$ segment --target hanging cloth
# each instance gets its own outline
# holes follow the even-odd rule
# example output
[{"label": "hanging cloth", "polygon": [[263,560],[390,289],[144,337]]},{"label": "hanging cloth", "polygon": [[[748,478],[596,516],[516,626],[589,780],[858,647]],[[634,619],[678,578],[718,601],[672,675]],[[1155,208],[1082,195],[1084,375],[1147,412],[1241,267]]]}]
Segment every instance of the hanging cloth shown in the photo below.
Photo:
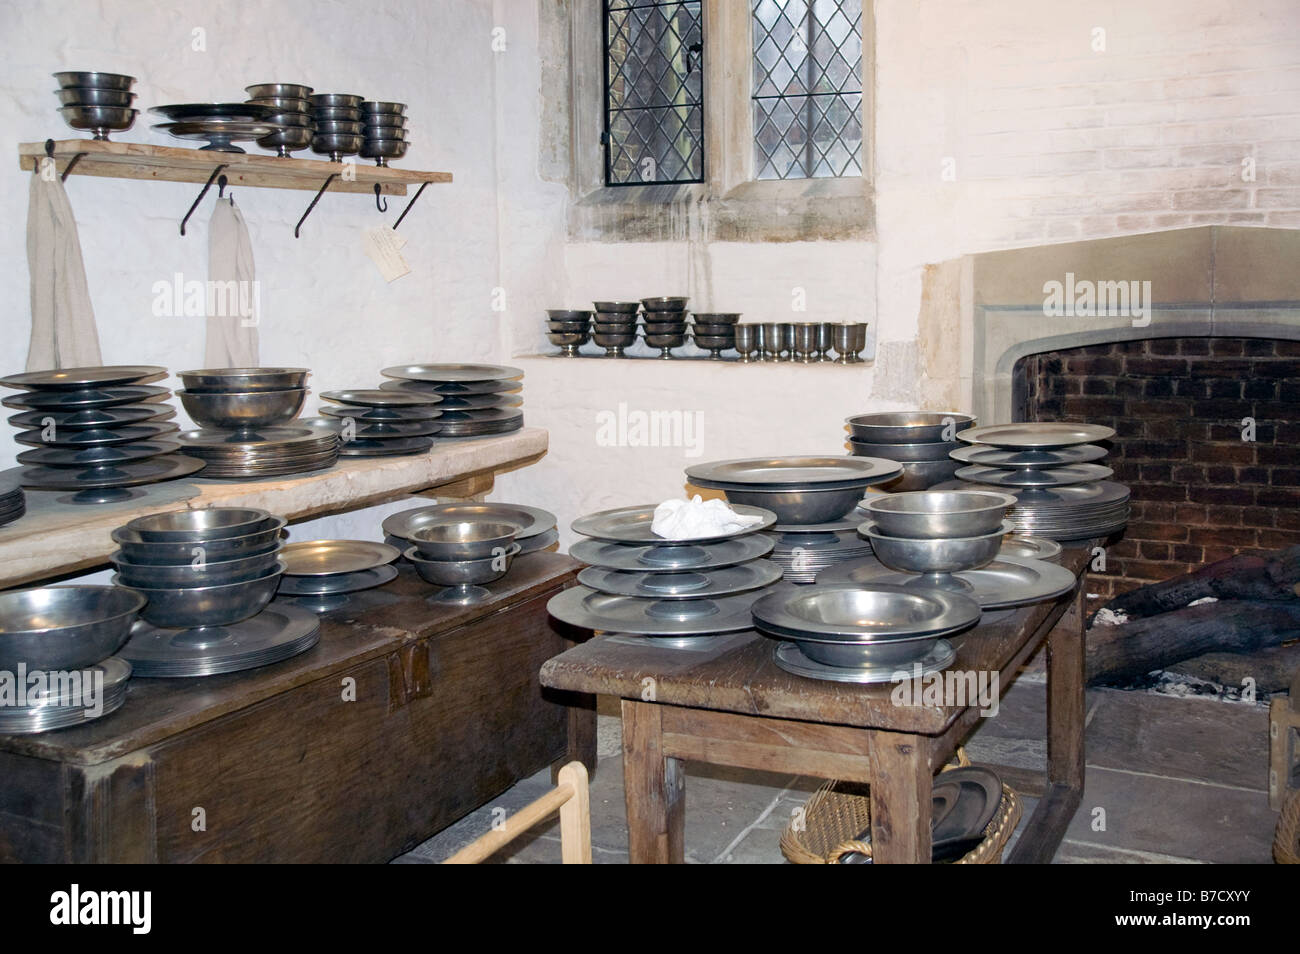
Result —
[{"label": "hanging cloth", "polygon": [[259,299],[251,241],[244,219],[230,197],[218,199],[209,225],[209,277],[207,303],[204,366],[210,368],[259,367],[258,309]]},{"label": "hanging cloth", "polygon": [[32,323],[26,369],[31,371],[103,365],[75,219],[61,178],[52,160],[42,160],[33,175],[30,186],[27,237]]}]

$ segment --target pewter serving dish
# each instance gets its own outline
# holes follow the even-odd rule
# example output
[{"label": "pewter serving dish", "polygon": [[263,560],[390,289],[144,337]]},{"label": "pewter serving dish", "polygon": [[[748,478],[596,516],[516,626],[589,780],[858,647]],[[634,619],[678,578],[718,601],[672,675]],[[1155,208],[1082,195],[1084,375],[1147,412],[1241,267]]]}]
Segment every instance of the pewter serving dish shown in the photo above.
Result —
[{"label": "pewter serving dish", "polygon": [[[263,610],[274,596],[283,568],[278,564],[264,575],[251,580],[219,585],[188,587],[129,587],[149,600],[139,615],[146,621],[156,626],[172,628],[187,628],[228,625],[254,616]],[[126,585],[116,573],[112,580],[122,586]]]},{"label": "pewter serving dish", "polygon": [[859,586],[851,582],[808,587],[789,585],[781,586],[760,598],[753,606],[754,624],[767,627],[783,635],[794,634],[800,639],[824,641],[840,644],[884,642],[950,634],[975,624],[981,616],[979,604],[965,595],[940,590],[894,585]]},{"label": "pewter serving dish", "polygon": [[[994,561],[978,569],[956,572],[955,576],[971,586],[970,594],[984,610],[1000,609],[1032,604],[1057,597],[1071,591],[1077,582],[1074,574],[1061,566],[1040,560],[999,556]],[[817,576],[817,584],[851,583],[855,585],[912,584],[918,579],[915,575],[890,569],[874,557],[864,557],[830,567]]]},{"label": "pewter serving dish", "polygon": [[159,366],[90,366],[74,368],[16,373],[0,378],[0,386],[21,389],[40,389],[62,391],[80,391],[92,388],[108,388],[114,385],[129,385],[142,381],[156,379],[167,375],[167,369]]},{"label": "pewter serving dish", "polygon": [[408,538],[422,559],[433,561],[473,561],[487,559],[505,552],[511,547],[521,527],[515,523],[462,520],[435,524],[412,530]]},{"label": "pewter serving dish", "polygon": [[890,444],[870,443],[851,438],[849,442],[850,448],[854,456],[875,457],[901,462],[926,462],[947,460],[951,451],[964,446],[958,442],[894,443]]},{"label": "pewter serving dish", "polygon": [[181,371],[177,374],[188,392],[237,392],[274,391],[303,388],[310,371],[305,368],[269,368],[234,368]]},{"label": "pewter serving dish", "polygon": [[971,482],[1000,487],[1033,488],[1050,488],[1101,481],[1113,476],[1113,470],[1103,465],[1093,464],[1080,464],[1053,467],[1049,469],[1022,469],[1012,470],[972,465],[956,470],[956,476]]},{"label": "pewter serving dish", "polygon": [[274,516],[269,518],[264,527],[244,534],[217,539],[197,541],[147,541],[139,533],[124,527],[115,528],[111,536],[129,562],[142,565],[172,565],[191,562],[196,556],[196,549],[201,548],[203,556],[209,560],[218,561],[267,552],[278,546],[281,533],[287,521],[282,517]]},{"label": "pewter serving dish", "polygon": [[714,543],[766,529],[777,522],[776,514],[762,508],[740,504],[730,508],[739,515],[761,518],[759,522],[741,530],[707,537],[682,540],[669,540],[653,532],[651,528],[656,507],[645,506],[618,508],[580,517],[570,525],[573,531],[587,537],[608,542],[653,545],[668,547]]},{"label": "pewter serving dish", "polygon": [[237,556],[221,560],[205,559],[199,562],[187,562],[168,565],[135,563],[127,559],[122,551],[115,551],[110,558],[123,585],[134,587],[174,587],[213,586],[241,582],[258,578],[277,565],[278,555],[276,546],[262,553]]},{"label": "pewter serving dish", "polygon": [[753,533],[710,544],[681,546],[637,545],[589,540],[578,541],[571,546],[569,552],[572,557],[593,566],[613,570],[647,573],[671,573],[710,570],[732,566],[761,558],[773,551],[776,540],[761,533]]},{"label": "pewter serving dish", "polygon": [[414,508],[389,515],[382,523],[382,530],[388,536],[409,542],[412,534],[422,529],[444,524],[471,521],[505,523],[520,527],[514,537],[518,543],[555,528],[556,517],[543,509],[518,504],[491,502],[477,503],[451,503]]},{"label": "pewter serving dish", "polygon": [[867,524],[859,531],[871,541],[873,552],[880,562],[897,570],[920,573],[917,584],[962,591],[969,591],[969,584],[952,576],[955,571],[976,569],[989,563],[996,558],[1001,547],[1002,537],[1014,529],[1014,523],[1006,520],[998,530],[988,534],[963,538],[917,539],[888,536],[878,533],[873,524]]},{"label": "pewter serving dish", "polygon": [[93,665],[113,655],[127,639],[131,627],[145,602],[143,597],[129,590],[106,586],[73,585],[41,587],[0,592],[0,670],[14,672],[21,663],[31,670],[49,671],[78,669]]},{"label": "pewter serving dish", "polygon": [[1016,497],[1005,493],[973,491],[919,491],[878,496],[864,502],[862,508],[871,515],[879,533],[888,536],[922,539],[934,539],[954,537],[971,537],[990,533],[1001,527],[1008,508],[1016,504]]},{"label": "pewter serving dish", "polygon": [[722,491],[734,509],[746,505],[771,511],[782,524],[820,524],[836,520],[851,512],[862,498],[862,485],[855,485],[847,488],[819,489],[773,490],[731,486]]},{"label": "pewter serving dish", "polygon": [[1093,443],[1111,438],[1116,434],[1113,428],[1101,425],[1054,422],[1030,422],[1024,423],[993,425],[974,428],[960,432],[960,439],[968,443],[983,444],[1006,449],[1029,450],[1047,450]]},{"label": "pewter serving dish", "polygon": [[774,457],[766,458],[728,460],[692,465],[686,469],[686,476],[697,486],[725,485],[715,489],[725,489],[740,485],[769,490],[778,488],[799,489],[830,487],[865,486],[885,480],[899,472],[897,462],[860,457]]},{"label": "pewter serving dish", "polygon": [[688,636],[737,632],[752,628],[751,607],[761,590],[710,599],[657,600],[600,593],[580,585],[565,590],[551,599],[546,606],[551,616],[580,629],[651,636]]},{"label": "pewter serving dish", "polygon": [[388,564],[400,557],[400,550],[383,543],[360,540],[314,540],[297,543],[284,547],[280,554],[286,576],[305,577],[327,577],[368,571]]},{"label": "pewter serving dish", "polygon": [[458,605],[478,605],[491,598],[491,593],[482,586],[500,579],[507,574],[515,556],[520,552],[520,545],[516,542],[503,552],[485,558],[469,560],[430,560],[422,557],[413,545],[402,554],[413,565],[422,579],[437,586],[449,588],[433,597],[433,601]]},{"label": "pewter serving dish", "polygon": [[782,575],[781,567],[767,560],[756,560],[727,568],[704,571],[689,570],[672,573],[650,572],[630,572],[590,566],[578,574],[578,582],[601,593],[657,599],[695,599],[719,597],[758,589],[778,582]]},{"label": "pewter serving dish", "polygon": [[267,511],[254,508],[204,508],[152,514],[135,518],[125,525],[124,530],[138,535],[140,540],[148,542],[202,542],[241,536],[265,529],[275,521]]},{"label": "pewter serving dish", "polygon": [[302,410],[307,391],[302,388],[293,389],[252,391],[248,392],[192,393],[186,390],[176,391],[188,415],[201,427],[220,429],[245,430],[286,425],[295,419]]},{"label": "pewter serving dish", "polygon": [[[910,411],[906,412],[885,412],[856,415],[846,419],[854,440],[882,444],[937,442],[949,439],[962,430],[974,424],[975,418],[968,415],[951,412]],[[952,433],[946,438],[944,432],[953,427]]]}]

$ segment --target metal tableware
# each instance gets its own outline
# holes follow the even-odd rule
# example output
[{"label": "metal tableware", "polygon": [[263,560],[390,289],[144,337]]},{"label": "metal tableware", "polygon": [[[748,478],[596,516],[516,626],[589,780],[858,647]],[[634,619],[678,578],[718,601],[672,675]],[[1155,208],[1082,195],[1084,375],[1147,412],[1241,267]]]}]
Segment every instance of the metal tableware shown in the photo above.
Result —
[{"label": "metal tableware", "polygon": [[655,297],[641,299],[641,303],[647,311],[684,311],[689,300],[685,297]]},{"label": "metal tableware", "polygon": [[617,313],[635,315],[640,309],[640,302],[616,301],[594,301],[593,306],[596,311],[602,313]]},{"label": "metal tableware", "polygon": [[900,476],[886,485],[887,489],[892,492],[902,492],[926,490],[946,481],[950,481],[960,467],[960,463],[952,460],[924,461],[901,462],[902,472]]},{"label": "metal tableware", "polygon": [[629,572],[674,574],[689,571],[706,571],[733,566],[762,558],[773,551],[777,541],[761,533],[752,533],[711,544],[683,546],[639,545],[606,542],[591,539],[578,541],[571,546],[569,552],[572,557],[595,567]]},{"label": "metal tableware", "polygon": [[510,548],[521,528],[517,523],[464,520],[427,525],[411,531],[407,538],[422,558],[437,561],[474,561],[502,554]]},{"label": "metal tableware", "polygon": [[1030,469],[1009,470],[978,466],[962,467],[955,472],[956,476],[964,480],[1000,487],[1041,488],[1051,488],[1074,484],[1089,483],[1107,479],[1113,475],[1112,468],[1096,464],[1079,464],[1054,467],[1046,470]]},{"label": "metal tableware", "polygon": [[275,150],[278,156],[282,158],[290,157],[292,152],[301,150],[310,146],[313,136],[313,130],[309,127],[286,127],[256,141],[263,148]]},{"label": "metal tableware", "polygon": [[35,390],[5,397],[0,402],[5,407],[25,409],[36,411],[69,411],[118,406],[137,403],[154,403],[171,395],[169,388],[152,385],[135,385],[124,387],[86,387],[73,390]]},{"label": "metal tableware", "polygon": [[622,571],[590,566],[579,573],[578,582],[601,593],[657,599],[696,599],[720,597],[767,587],[779,581],[782,575],[781,567],[767,560],[756,560],[724,569],[705,571],[690,570],[671,573]]},{"label": "metal tableware", "polygon": [[741,363],[750,363],[757,360],[756,356],[759,350],[758,343],[758,330],[760,326],[752,324],[736,324],[735,348],[739,354]]},{"label": "metal tableware", "polygon": [[[1058,565],[1040,560],[999,556],[986,566],[976,569],[956,572],[955,576],[971,586],[970,595],[986,610],[1010,608],[1052,599],[1071,591],[1078,582],[1072,572]],[[817,584],[850,583],[857,585],[896,584],[915,584],[916,575],[890,569],[874,557],[864,557],[832,566],[818,575]]]},{"label": "metal tableware", "polygon": [[862,442],[851,438],[848,443],[854,455],[879,457],[894,460],[898,462],[945,461],[949,459],[949,454],[952,450],[965,446],[955,442],[900,443],[886,444]]},{"label": "metal tableware", "polygon": [[41,447],[18,454],[17,459],[20,463],[40,466],[63,467],[101,467],[145,459],[178,451],[181,445],[172,441],[144,441],[119,445],[95,446],[85,448]]},{"label": "metal tableware", "polygon": [[764,322],[762,326],[762,340],[765,359],[775,361],[782,360],[785,353],[785,342],[782,324],[778,322]]},{"label": "metal tableware", "polygon": [[261,98],[296,99],[306,104],[314,91],[312,87],[300,84],[272,83],[262,83],[245,87],[245,92],[252,98]]},{"label": "metal tableware", "polygon": [[408,150],[409,143],[404,140],[394,139],[379,139],[367,138],[364,142],[359,153],[363,158],[374,159],[377,166],[386,167],[389,159],[399,159],[404,157]]},{"label": "metal tableware", "polygon": [[180,455],[167,454],[136,461],[91,468],[81,471],[65,467],[26,467],[22,473],[23,486],[37,489],[78,492],[59,501],[74,504],[96,504],[125,501],[141,494],[125,489],[147,484],[176,479],[196,472],[204,468],[204,462]]},{"label": "metal tableware", "polygon": [[339,107],[357,109],[361,108],[365,97],[352,94],[322,93],[313,93],[309,98],[315,107],[334,108]]},{"label": "metal tableware", "polygon": [[156,124],[151,128],[163,131],[176,138],[187,140],[203,140],[208,144],[200,147],[200,151],[209,151],[244,154],[245,150],[233,143],[257,140],[267,137],[283,128],[268,122],[236,121],[220,121],[213,118],[193,121]]},{"label": "metal tableware", "polygon": [[287,390],[236,392],[192,392],[183,389],[176,392],[189,416],[201,427],[245,431],[253,429],[286,425],[295,419],[301,411],[307,392],[305,388]]},{"label": "metal tableware", "polygon": [[123,529],[137,535],[144,542],[202,542],[237,537],[264,530],[276,520],[263,509],[225,507],[184,510],[151,514],[135,518],[126,524]]},{"label": "metal tableware", "polygon": [[13,437],[19,443],[38,447],[83,448],[131,443],[135,441],[150,441],[177,430],[176,424],[165,422],[145,422],[109,428],[95,428],[61,431],[56,428],[52,434],[43,429],[19,431]]},{"label": "metal tableware", "polygon": [[1044,451],[1036,450],[1023,451],[1015,450],[1004,450],[979,444],[967,445],[963,444],[950,453],[952,459],[971,465],[1004,469],[1039,469],[1089,463],[1105,458],[1109,452],[1104,446],[1086,444]]},{"label": "metal tableware", "polygon": [[407,105],[399,102],[383,101],[363,101],[360,105],[361,110],[366,113],[406,115]]},{"label": "metal tableware", "polygon": [[[296,596],[328,596],[350,593],[386,584],[398,576],[398,569],[388,563],[372,568],[353,572],[311,576],[299,576],[286,573],[282,576],[278,590],[279,595]],[[400,551],[393,551],[400,557]]]},{"label": "metal tableware", "polygon": [[278,555],[276,546],[265,552],[251,555],[242,555],[222,560],[198,560],[172,565],[140,564],[129,561],[121,550],[114,553],[109,557],[116,569],[118,578],[125,587],[170,587],[214,586],[257,579],[277,565]]},{"label": "metal tableware", "polygon": [[901,412],[882,412],[856,415],[846,419],[853,440],[883,444],[938,442],[947,442],[956,438],[957,434],[975,423],[975,418],[968,415],[946,411],[905,411]]},{"label": "metal tableware", "polygon": [[699,347],[710,351],[710,360],[722,360],[722,351],[734,347],[734,337],[702,336],[697,334],[694,338],[695,344]]},{"label": "metal tableware", "polygon": [[[185,628],[229,625],[251,617],[262,611],[274,596],[282,570],[278,564],[263,576],[251,580],[218,585],[189,587],[147,587],[136,585],[129,587],[149,600],[140,612],[141,618],[158,627]],[[116,573],[112,580],[119,585],[125,585]],[[128,651],[124,656],[134,662],[134,658]]]},{"label": "metal tableware", "polygon": [[310,119],[311,113],[313,108],[311,102],[306,98],[291,96],[252,96],[246,101],[251,104],[268,107],[278,112],[289,112],[306,116]]},{"label": "metal tableware", "polygon": [[175,415],[175,410],[165,405],[153,404],[105,407],[77,408],[65,411],[27,411],[12,415],[7,419],[12,426],[25,429],[41,428],[51,424],[57,429],[72,429],[111,428],[158,420],[164,420]]},{"label": "metal tableware", "polygon": [[65,87],[55,92],[63,106],[99,106],[129,108],[136,97],[135,93],[123,90],[88,87]]},{"label": "metal tableware", "polygon": [[318,134],[314,135],[311,144],[311,150],[315,153],[328,156],[330,161],[335,163],[342,162],[344,157],[358,154],[364,145],[364,138],[360,135],[332,134]]},{"label": "metal tableware", "polygon": [[604,333],[598,332],[592,335],[592,340],[599,346],[606,349],[605,357],[625,357],[624,349],[633,345],[637,339],[635,333]]},{"label": "metal tableware", "polygon": [[398,549],[387,544],[361,540],[314,540],[287,545],[281,552],[285,575],[319,577],[351,574],[374,569],[392,562],[401,555]]},{"label": "metal tableware", "polygon": [[652,636],[685,636],[737,632],[752,628],[751,608],[762,590],[711,599],[687,600],[657,600],[600,593],[580,585],[565,590],[548,601],[547,609],[551,616],[581,629]]},{"label": "metal tableware", "polygon": [[67,88],[74,87],[87,87],[116,90],[129,90],[136,80],[134,77],[122,74],[88,71],[63,71],[52,74],[61,87]]},{"label": "metal tableware", "polygon": [[461,385],[507,382],[524,377],[524,370],[515,367],[475,364],[414,364],[385,368],[380,372],[384,377],[442,385],[446,385],[445,391],[452,392],[459,390]]},{"label": "metal tableware", "polygon": [[387,536],[410,542],[411,534],[421,529],[443,524],[470,521],[505,523],[519,526],[514,540],[521,542],[553,529],[556,524],[555,515],[540,508],[504,502],[483,502],[479,503],[448,503],[413,508],[389,515],[382,523],[382,530]]},{"label": "metal tableware", "polygon": [[732,485],[722,491],[735,510],[741,504],[772,511],[782,524],[818,524],[835,520],[851,512],[861,498],[862,486],[828,489],[814,488],[802,489],[756,488],[740,485]]},{"label": "metal tableware", "polygon": [[975,601],[961,594],[932,589],[893,585],[857,586],[851,583],[836,583],[809,588],[790,585],[782,586],[765,595],[754,604],[753,615],[755,624],[812,640],[828,640],[841,643],[868,643],[949,634],[974,625],[980,619],[981,609]]},{"label": "metal tableware", "polygon": [[[364,126],[363,115],[360,110],[342,107],[312,107],[311,114],[314,122],[320,123],[343,122]],[[361,135],[364,129],[358,128],[354,132]]]},{"label": "metal tableware", "polygon": [[113,655],[124,642],[145,601],[140,595],[113,587],[76,585],[72,586],[52,586],[0,592],[0,670],[14,672],[21,663],[31,670],[49,671],[77,669],[93,665]]},{"label": "metal tableware", "polygon": [[142,677],[198,677],[246,670],[281,661],[308,650],[319,640],[320,622],[314,614],[296,606],[278,602],[268,606],[255,616],[229,624],[177,629],[153,626],[145,622],[138,622],[121,654],[134,667],[135,675]]},{"label": "metal tableware", "polygon": [[831,329],[833,346],[838,355],[836,361],[840,364],[847,364],[854,363],[853,356],[853,350],[856,340],[855,325],[847,323],[832,324]]},{"label": "metal tableware", "polygon": [[1016,534],[1012,534],[1004,537],[997,559],[1003,559],[1007,557],[1015,557],[1042,560],[1050,560],[1060,555],[1062,548],[1060,544],[1050,539],[1033,537]]},{"label": "metal tableware", "polygon": [[925,491],[884,495],[866,501],[862,508],[870,514],[879,532],[890,536],[917,539],[931,539],[972,537],[990,533],[1002,526],[1007,510],[1017,502],[1011,494],[979,491]]},{"label": "metal tableware", "polygon": [[131,128],[139,111],[128,107],[89,105],[68,105],[59,108],[59,112],[70,127],[79,131],[92,131],[94,140],[107,140],[109,132],[126,130]]},{"label": "metal tableware", "polygon": [[970,592],[970,584],[952,575],[959,571],[977,569],[990,563],[998,556],[1003,536],[1015,528],[1011,521],[1006,521],[993,533],[961,538],[920,539],[891,536],[879,533],[874,524],[865,524],[859,531],[871,541],[874,554],[883,564],[897,570],[921,574],[915,584],[965,592]]},{"label": "metal tableware", "polygon": [[739,515],[760,518],[756,524],[736,531],[683,540],[667,540],[651,530],[656,506],[625,507],[603,511],[578,518],[570,525],[573,532],[598,540],[619,543],[648,544],[669,547],[714,543],[766,529],[777,522],[777,515],[762,508],[738,504],[730,508]]},{"label": "metal tableware", "polygon": [[816,337],[817,359],[820,363],[834,360],[829,353],[833,346],[833,336],[832,325],[827,322],[818,322],[816,326]]},{"label": "metal tableware", "polygon": [[644,340],[648,346],[661,349],[660,359],[672,359],[671,349],[683,346],[685,342],[685,334],[666,334],[662,335],[646,334]]},{"label": "metal tableware", "polygon": [[812,363],[816,360],[817,348],[817,331],[818,325],[814,323],[794,323],[793,328],[793,351],[801,363]]},{"label": "metal tableware", "polygon": [[[919,664],[921,674],[925,675],[946,669],[956,659],[956,651],[947,640],[938,639],[931,643],[925,643],[925,651],[910,662],[901,666],[893,663],[855,668],[849,668],[818,662],[806,655],[805,650],[816,652],[819,644],[788,641],[779,642],[773,650],[774,663],[781,669],[792,674],[824,681],[858,684],[876,684],[894,681],[899,672],[906,672],[910,678]],[[820,648],[825,649],[825,644],[820,644]]]},{"label": "metal tableware", "polygon": [[201,555],[210,560],[219,561],[271,551],[279,545],[280,535],[287,522],[283,517],[273,516],[265,526],[247,533],[208,540],[157,541],[144,539],[138,532],[122,526],[113,530],[110,536],[131,563],[142,565],[168,565],[187,564]]},{"label": "metal tableware", "polygon": [[16,373],[0,378],[0,386],[18,389],[32,389],[62,391],[72,390],[83,391],[88,389],[109,388],[114,385],[128,385],[165,376],[168,370],[160,366],[92,366],[52,370]]},{"label": "metal tableware", "polygon": [[694,322],[698,324],[724,324],[734,326],[738,323],[742,313],[702,313],[696,312],[693,316]]},{"label": "metal tableware", "polygon": [[364,128],[363,123],[351,121],[324,119],[318,115],[314,118],[317,135],[322,137],[331,136],[358,136],[363,134]]},{"label": "metal tableware", "polygon": [[149,112],[163,117],[173,122],[194,122],[212,120],[227,122],[260,122],[265,120],[273,113],[273,108],[249,103],[192,103],[188,104],[171,104],[152,107]]},{"label": "metal tableware", "polygon": [[177,375],[182,381],[186,390],[193,393],[202,392],[237,392],[272,391],[303,388],[310,371],[305,368],[233,368],[180,371]]},{"label": "metal tableware", "polygon": [[791,489],[826,486],[846,487],[853,483],[863,487],[886,480],[898,473],[899,467],[895,462],[881,459],[827,456],[785,456],[779,457],[724,460],[692,465],[685,470],[686,476],[698,486],[707,487],[717,484],[721,490],[734,485],[743,485],[759,489],[786,488]]},{"label": "metal tableware", "polygon": [[483,585],[496,581],[507,574],[515,556],[520,553],[520,545],[516,542],[503,552],[482,559],[445,561],[427,559],[419,555],[415,545],[405,551],[403,556],[414,565],[418,574],[426,581],[447,589],[433,596],[434,602],[458,605],[478,605],[490,599],[492,594]]},{"label": "metal tableware", "polygon": [[1116,433],[1113,428],[1101,425],[1054,422],[1030,422],[1013,424],[988,425],[961,432],[960,439],[969,443],[978,443],[1009,449],[1047,450],[1097,442],[1110,439]]}]

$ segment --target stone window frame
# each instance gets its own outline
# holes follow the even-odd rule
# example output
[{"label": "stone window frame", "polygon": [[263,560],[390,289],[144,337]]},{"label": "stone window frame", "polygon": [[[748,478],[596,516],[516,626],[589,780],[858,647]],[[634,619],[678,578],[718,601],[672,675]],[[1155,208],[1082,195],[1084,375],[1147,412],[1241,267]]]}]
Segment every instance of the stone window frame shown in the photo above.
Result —
[{"label": "stone window frame", "polygon": [[569,238],[576,241],[655,241],[673,237],[665,234],[665,210],[678,206],[687,213],[668,217],[678,223],[698,214],[699,225],[680,237],[725,241],[874,240],[873,150],[875,65],[873,9],[869,0],[863,6],[862,122],[863,136],[862,176],[772,180],[755,180],[752,91],[753,56],[750,0],[702,0],[704,25],[705,113],[705,183],[609,187],[604,184],[604,148],[600,141],[604,108],[602,29],[603,0],[569,0],[567,30],[563,68],[569,121],[567,182],[571,198],[568,217]]}]

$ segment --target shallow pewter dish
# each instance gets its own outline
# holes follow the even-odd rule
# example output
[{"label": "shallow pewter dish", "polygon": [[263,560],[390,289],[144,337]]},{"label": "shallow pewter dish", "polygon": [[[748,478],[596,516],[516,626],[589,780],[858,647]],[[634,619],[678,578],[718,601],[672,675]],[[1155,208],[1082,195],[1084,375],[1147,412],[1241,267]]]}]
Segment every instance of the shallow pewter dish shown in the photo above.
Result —
[{"label": "shallow pewter dish", "polygon": [[[999,556],[986,566],[975,570],[959,571],[953,575],[969,583],[973,589],[970,595],[986,610],[1022,606],[1054,598],[1072,590],[1077,582],[1074,574],[1061,566],[1040,560]],[[873,556],[840,563],[818,574],[817,584],[848,583],[857,585],[910,584],[920,579],[918,575],[892,570]]]},{"label": "shallow pewter dish", "polygon": [[730,508],[739,515],[761,518],[759,523],[734,532],[684,540],[669,540],[653,532],[651,528],[656,506],[638,506],[613,509],[580,517],[570,525],[574,532],[594,539],[610,542],[665,546],[678,546],[713,543],[766,529],[774,525],[777,520],[776,514],[762,508],[735,503]]},{"label": "shallow pewter dish", "polygon": [[972,428],[959,432],[959,439],[972,444],[982,444],[1009,449],[1028,449],[1047,450],[1093,443],[1111,438],[1116,434],[1115,429],[1103,425],[1056,422],[1027,422],[1011,424],[991,425]]},{"label": "shallow pewter dish", "polygon": [[660,545],[638,545],[588,540],[578,541],[570,547],[569,556],[593,566],[613,570],[662,573],[675,573],[691,570],[709,570],[732,566],[763,557],[773,550],[776,540],[756,532],[709,544],[668,546]]},{"label": "shallow pewter dish", "polygon": [[820,641],[865,643],[950,633],[975,624],[980,619],[980,607],[974,600],[961,594],[933,589],[893,585],[860,585],[855,582],[842,582],[811,587],[787,585],[766,594],[753,605],[755,625],[768,626],[795,637]]},{"label": "shallow pewter dish", "polygon": [[604,594],[580,585],[565,590],[551,599],[547,605],[548,612],[557,619],[582,629],[652,636],[684,636],[735,632],[752,628],[751,606],[762,591],[698,600],[660,600]]},{"label": "shallow pewter dish", "polygon": [[397,549],[383,543],[361,540],[312,540],[286,545],[279,555],[285,565],[284,575],[297,577],[306,576],[315,577],[351,574],[374,569],[392,562],[401,554]]},{"label": "shallow pewter dish", "polygon": [[588,567],[578,574],[578,583],[603,593],[654,599],[694,599],[720,597],[762,588],[777,582],[782,578],[782,567],[767,560],[755,560],[741,565],[707,571],[686,570],[674,573],[634,572]]}]

